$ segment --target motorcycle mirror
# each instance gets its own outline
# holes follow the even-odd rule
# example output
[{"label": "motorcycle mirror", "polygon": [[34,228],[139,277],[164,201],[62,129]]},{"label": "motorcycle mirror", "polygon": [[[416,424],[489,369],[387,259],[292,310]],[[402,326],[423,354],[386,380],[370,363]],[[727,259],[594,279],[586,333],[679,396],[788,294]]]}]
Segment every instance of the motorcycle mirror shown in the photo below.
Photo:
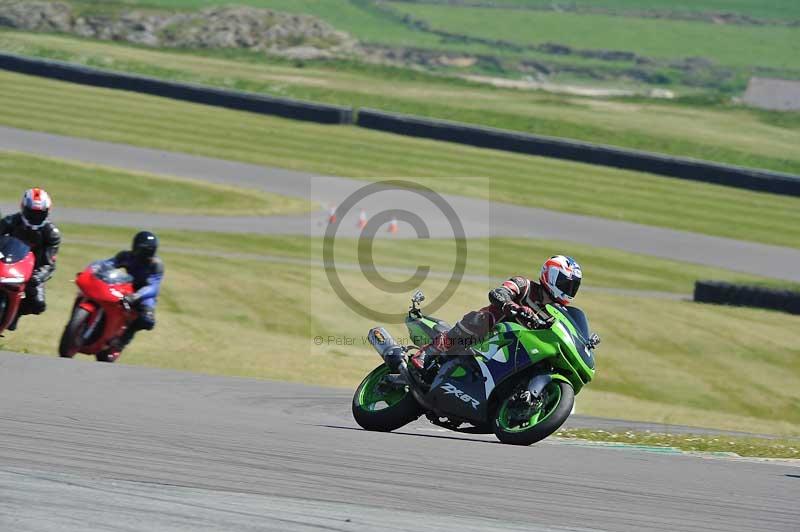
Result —
[{"label": "motorcycle mirror", "polygon": [[589,344],[590,348],[594,349],[595,348],[600,344],[601,340],[599,336],[596,333],[591,335],[587,343]]},{"label": "motorcycle mirror", "polygon": [[419,303],[425,300],[425,297],[422,291],[418,289],[414,293],[412,297],[412,302],[417,303]]}]

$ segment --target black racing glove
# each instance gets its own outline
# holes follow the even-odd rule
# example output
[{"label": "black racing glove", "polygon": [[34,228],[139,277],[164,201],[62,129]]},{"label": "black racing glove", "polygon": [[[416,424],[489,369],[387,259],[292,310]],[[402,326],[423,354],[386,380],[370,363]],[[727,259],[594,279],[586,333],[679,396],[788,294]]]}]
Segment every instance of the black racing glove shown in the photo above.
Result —
[{"label": "black racing glove", "polygon": [[133,294],[129,294],[124,296],[121,300],[122,305],[127,309],[133,308],[138,300],[138,299],[135,293]]},{"label": "black racing glove", "polygon": [[505,305],[511,301],[511,296],[510,292],[506,289],[502,287],[497,288],[493,289],[489,292],[488,297],[491,304],[497,308],[503,309]]}]

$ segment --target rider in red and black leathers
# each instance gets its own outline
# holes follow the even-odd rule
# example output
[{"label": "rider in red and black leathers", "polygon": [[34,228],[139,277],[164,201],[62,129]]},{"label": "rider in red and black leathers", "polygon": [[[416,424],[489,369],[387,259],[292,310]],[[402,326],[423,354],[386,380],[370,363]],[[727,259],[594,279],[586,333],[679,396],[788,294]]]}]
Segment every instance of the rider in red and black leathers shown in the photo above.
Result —
[{"label": "rider in red and black leathers", "polygon": [[[534,308],[551,301],[541,285],[526,278],[518,276],[505,281],[501,286],[490,291],[488,295],[490,304],[476,311],[472,311],[463,316],[448,332],[441,334],[435,338],[430,346],[438,354],[470,347],[479,341],[499,322],[504,320],[509,311],[513,308],[521,315],[535,316]],[[424,362],[424,358],[415,357],[411,361],[418,366]]]},{"label": "rider in red and black leathers", "polygon": [[[46,218],[32,222],[22,216],[25,211],[24,206],[22,212],[3,217],[0,221],[0,235],[12,236],[26,243],[31,249],[35,257],[34,270],[25,290],[25,296],[20,307],[19,315],[34,314],[40,314],[46,310],[45,291],[45,283],[53,276],[56,265],[56,258],[61,241],[60,233],[57,227]],[[44,191],[37,189],[31,189],[37,193],[37,202],[39,193],[46,195]],[[17,324],[15,320],[8,329],[14,330]],[[47,211],[49,211],[49,196],[47,202]],[[28,190],[26,197],[32,192]],[[34,218],[29,212],[28,217]]]},{"label": "rider in red and black leathers", "polygon": [[580,266],[570,257],[560,255],[552,257],[545,262],[538,282],[519,276],[512,277],[500,286],[491,290],[488,295],[490,304],[476,311],[469,312],[450,330],[435,337],[432,343],[422,348],[410,361],[418,369],[424,369],[427,355],[454,353],[461,349],[466,349],[477,343],[491,331],[495,324],[508,318],[509,313],[513,311],[516,319],[531,328],[540,328],[549,326],[547,314],[540,312],[544,305],[554,303],[567,305],[571,303],[579,287],[582,276]]}]

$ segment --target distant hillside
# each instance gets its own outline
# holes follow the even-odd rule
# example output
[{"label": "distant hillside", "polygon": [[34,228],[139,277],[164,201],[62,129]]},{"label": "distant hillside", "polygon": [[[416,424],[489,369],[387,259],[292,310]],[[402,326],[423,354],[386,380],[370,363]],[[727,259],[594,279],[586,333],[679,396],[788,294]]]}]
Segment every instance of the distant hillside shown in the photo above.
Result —
[{"label": "distant hillside", "polygon": [[[0,0],[0,25],[43,31],[63,31],[104,39],[125,40],[145,45],[195,48],[240,47],[287,55],[294,58],[343,57],[475,77],[508,78],[533,86],[545,84],[587,85],[595,89],[668,89],[679,94],[709,91],[726,94],[741,94],[752,76],[800,79],[800,3],[795,0],[569,0],[83,0],[48,2],[41,0]],[[46,8],[53,16],[9,16],[8,12],[32,12]],[[231,3],[249,6],[219,8]]]}]

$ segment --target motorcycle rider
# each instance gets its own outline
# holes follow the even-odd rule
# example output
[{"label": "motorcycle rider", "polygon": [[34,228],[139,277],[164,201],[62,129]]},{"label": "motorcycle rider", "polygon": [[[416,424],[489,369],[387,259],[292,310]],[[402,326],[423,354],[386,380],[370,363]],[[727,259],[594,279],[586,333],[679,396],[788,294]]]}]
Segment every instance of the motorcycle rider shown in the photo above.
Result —
[{"label": "motorcycle rider", "polygon": [[461,349],[466,349],[480,341],[497,323],[508,318],[511,313],[529,328],[542,328],[550,326],[549,317],[542,309],[547,304],[557,303],[563,305],[571,304],[580,286],[582,275],[581,267],[571,256],[557,255],[546,260],[541,269],[538,283],[521,276],[512,277],[500,286],[491,290],[488,295],[490,304],[476,311],[469,312],[448,331],[440,334],[434,338],[432,343],[422,347],[410,360],[413,367],[424,373],[428,355],[452,354]]},{"label": "motorcycle rider", "polygon": [[53,276],[56,265],[56,258],[61,241],[60,231],[49,219],[52,201],[48,193],[42,188],[31,188],[24,192],[20,206],[20,212],[6,216],[0,220],[0,236],[12,236],[26,243],[34,254],[35,260],[33,273],[25,288],[25,297],[22,302],[16,319],[9,325],[8,330],[15,330],[20,316],[30,314],[40,314],[46,310],[45,283]]},{"label": "motorcycle rider", "polygon": [[121,352],[130,342],[138,330],[152,330],[155,326],[155,308],[164,274],[164,266],[162,261],[156,254],[158,247],[158,237],[150,231],[140,231],[133,238],[131,250],[123,250],[105,262],[115,268],[124,268],[133,278],[134,293],[127,295],[123,298],[123,303],[136,310],[138,314],[136,320],[129,324],[122,336],[116,340],[105,354],[106,360],[113,362],[119,357]]}]

